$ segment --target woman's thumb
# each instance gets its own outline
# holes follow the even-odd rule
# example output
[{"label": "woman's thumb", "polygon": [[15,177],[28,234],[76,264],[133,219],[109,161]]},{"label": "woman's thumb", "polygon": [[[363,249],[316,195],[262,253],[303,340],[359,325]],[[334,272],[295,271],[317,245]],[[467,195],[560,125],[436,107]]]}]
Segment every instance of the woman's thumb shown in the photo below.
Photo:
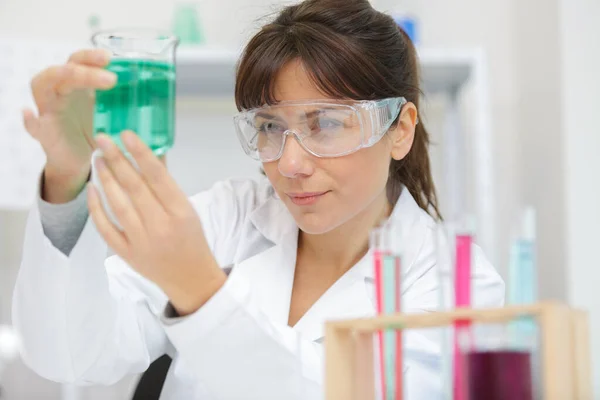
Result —
[{"label": "woman's thumb", "polygon": [[40,123],[38,118],[32,109],[24,109],[22,113],[23,115],[23,120],[25,128],[30,135],[37,140],[40,129]]}]

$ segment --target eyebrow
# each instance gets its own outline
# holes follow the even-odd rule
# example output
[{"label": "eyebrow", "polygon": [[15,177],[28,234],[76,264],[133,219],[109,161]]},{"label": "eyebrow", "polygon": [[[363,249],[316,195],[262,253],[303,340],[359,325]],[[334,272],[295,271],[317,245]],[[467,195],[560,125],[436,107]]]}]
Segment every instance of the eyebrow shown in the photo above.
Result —
[{"label": "eyebrow", "polygon": [[281,118],[277,116],[264,111],[260,111],[256,113],[255,117],[258,117],[266,119],[277,119]]},{"label": "eyebrow", "polygon": [[[305,113],[304,116],[308,119],[313,118],[319,114],[324,110],[340,110],[336,107],[324,107],[316,109],[315,109]],[[255,117],[259,117],[265,119],[274,119],[283,120],[283,118],[279,116],[270,113],[266,111],[258,111],[255,116]]]}]

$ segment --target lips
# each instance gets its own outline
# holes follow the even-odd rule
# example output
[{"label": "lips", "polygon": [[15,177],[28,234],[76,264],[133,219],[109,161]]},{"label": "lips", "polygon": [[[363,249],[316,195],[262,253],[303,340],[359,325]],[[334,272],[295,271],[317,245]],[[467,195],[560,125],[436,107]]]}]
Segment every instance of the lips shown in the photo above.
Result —
[{"label": "lips", "polygon": [[286,193],[292,202],[297,205],[310,205],[314,204],[318,201],[325,195],[329,192],[327,191],[323,192],[312,192],[290,193]]}]

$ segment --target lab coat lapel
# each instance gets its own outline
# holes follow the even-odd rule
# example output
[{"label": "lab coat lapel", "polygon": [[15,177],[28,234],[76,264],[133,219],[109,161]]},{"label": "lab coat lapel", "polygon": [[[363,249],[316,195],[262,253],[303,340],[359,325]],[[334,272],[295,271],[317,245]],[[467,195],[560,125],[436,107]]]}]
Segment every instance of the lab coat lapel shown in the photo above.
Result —
[{"label": "lab coat lapel", "polygon": [[[267,201],[252,213],[248,222],[255,229],[266,239],[272,243],[271,247],[247,258],[239,257],[243,260],[235,264],[230,275],[239,275],[252,286],[253,295],[260,305],[263,312],[274,322],[284,324],[288,322],[296,259],[297,248],[298,228],[294,220],[280,200],[274,197]],[[238,254],[245,253],[252,253],[252,249],[238,249]]]},{"label": "lab coat lapel", "polygon": [[315,341],[320,341],[324,335],[324,324],[328,321],[343,319],[349,319],[370,316],[375,313],[375,307],[369,291],[372,290],[372,283],[370,278],[365,275],[363,270],[367,268],[369,263],[370,258],[367,254],[363,259],[336,282],[329,289],[305,314],[298,322],[294,328],[306,338]]},{"label": "lab coat lapel", "polygon": [[[294,327],[307,338],[314,341],[322,339],[324,332],[324,324],[328,320],[359,318],[375,315],[376,311],[373,264],[372,259],[372,254],[369,252],[331,287],[307,312]],[[401,220],[405,245],[405,251],[402,256],[403,270],[403,277],[400,290],[403,294],[419,277],[411,271],[418,258],[426,240],[427,226],[421,219],[423,213],[409,192],[404,189],[392,213],[392,217]]]},{"label": "lab coat lapel", "polygon": [[[297,250],[298,228],[293,218],[283,203],[277,197],[272,197],[254,211],[250,218],[250,227],[273,244],[270,248],[244,259],[242,253],[252,253],[252,249],[238,249],[241,261],[235,265],[231,274],[241,274],[250,284],[261,305],[261,309],[275,322],[287,325],[294,277]],[[324,323],[329,320],[356,318],[372,315],[376,312],[374,294],[372,255],[368,253],[345,274],[310,308],[294,327],[299,332],[306,338],[315,341],[322,339],[324,332]],[[399,199],[392,213],[392,217],[401,219],[406,243],[403,258],[403,272],[402,293],[420,277],[411,273],[412,266],[416,263],[425,242],[427,226],[421,219],[423,213],[406,188]]]}]

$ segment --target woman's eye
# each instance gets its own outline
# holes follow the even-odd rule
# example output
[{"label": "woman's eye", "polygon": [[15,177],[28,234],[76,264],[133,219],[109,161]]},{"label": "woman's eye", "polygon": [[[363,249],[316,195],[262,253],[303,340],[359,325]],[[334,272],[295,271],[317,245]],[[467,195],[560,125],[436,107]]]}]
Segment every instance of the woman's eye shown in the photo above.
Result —
[{"label": "woman's eye", "polygon": [[284,131],[285,127],[281,124],[274,121],[268,121],[261,123],[258,128],[259,131],[265,133],[279,133]]},{"label": "woman's eye", "polygon": [[314,121],[314,125],[312,128],[312,132],[317,132],[325,130],[326,131],[338,130],[344,126],[342,122],[335,119],[327,118],[320,118]]},{"label": "woman's eye", "polygon": [[325,119],[320,121],[320,124],[322,128],[329,128],[336,127],[336,128],[341,126],[342,124],[341,122],[336,120],[330,119]]}]

